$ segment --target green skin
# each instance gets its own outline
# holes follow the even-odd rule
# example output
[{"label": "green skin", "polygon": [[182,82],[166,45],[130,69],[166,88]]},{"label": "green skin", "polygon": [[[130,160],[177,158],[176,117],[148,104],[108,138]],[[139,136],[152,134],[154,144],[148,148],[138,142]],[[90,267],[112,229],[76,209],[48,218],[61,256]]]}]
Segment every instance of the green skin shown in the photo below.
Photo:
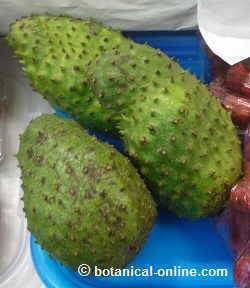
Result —
[{"label": "green skin", "polygon": [[148,183],[159,203],[181,217],[196,219],[216,214],[222,207],[228,196],[229,189],[241,175],[242,160],[240,150],[240,142],[236,134],[236,130],[231,121],[230,114],[223,109],[217,99],[211,96],[206,86],[201,83],[192,75],[162,53],[150,47],[134,44],[133,46],[127,45],[112,51],[108,51],[91,64],[88,71],[89,82],[95,95],[103,106],[113,111],[113,117],[119,122],[118,127],[124,141],[126,150]]},{"label": "green skin", "polygon": [[23,67],[23,70],[29,79],[34,90],[42,94],[53,106],[58,107],[63,111],[70,113],[77,120],[87,127],[91,128],[111,134],[115,134],[115,125],[107,111],[101,107],[97,100],[90,97],[91,93],[86,82],[86,71],[88,62],[95,57],[102,54],[106,49],[110,49],[125,42],[129,41],[120,34],[92,21],[77,19],[66,16],[39,15],[37,16],[24,17],[12,24],[8,35],[6,39],[18,58]]},{"label": "green skin", "polygon": [[22,173],[22,185],[24,192],[24,206],[28,222],[28,228],[33,234],[40,245],[49,252],[52,257],[76,271],[79,265],[85,263],[93,268],[96,264],[101,268],[120,268],[127,264],[136,254],[143,244],[154,222],[156,215],[156,207],[151,195],[135,169],[128,160],[111,146],[100,142],[94,137],[87,134],[75,121],[63,119],[53,115],[43,115],[31,121],[25,132],[20,139],[20,148],[17,156]]}]

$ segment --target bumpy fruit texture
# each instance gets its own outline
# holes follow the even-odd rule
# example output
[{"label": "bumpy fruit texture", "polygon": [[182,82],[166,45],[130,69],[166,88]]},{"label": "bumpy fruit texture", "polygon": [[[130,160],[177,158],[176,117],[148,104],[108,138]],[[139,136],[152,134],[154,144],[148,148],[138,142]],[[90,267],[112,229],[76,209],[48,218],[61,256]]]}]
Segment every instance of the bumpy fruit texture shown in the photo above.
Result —
[{"label": "bumpy fruit texture", "polygon": [[115,129],[110,116],[108,112],[104,110],[96,100],[90,97],[91,93],[87,86],[85,74],[88,62],[95,57],[102,54],[104,51],[129,40],[125,39],[119,32],[112,31],[92,21],[77,19],[65,16],[48,16],[39,15],[21,18],[11,25],[7,40],[10,46],[12,47],[32,85],[33,89],[42,94],[51,104],[72,115],[87,127],[91,127],[103,131],[112,133]]},{"label": "bumpy fruit texture", "polygon": [[85,263],[93,267],[97,265],[103,268],[122,267],[130,261],[139,250],[152,226],[156,215],[156,210],[154,202],[149,192],[135,169],[125,157],[108,144],[101,143],[94,137],[87,134],[75,121],[63,119],[53,115],[44,115],[32,121],[20,139],[20,148],[17,156],[21,167],[24,195],[24,206],[28,222],[28,228],[34,235],[43,248],[47,250],[53,258],[58,259],[64,264],[76,270],[80,264]]},{"label": "bumpy fruit texture", "polygon": [[234,184],[241,174],[241,162],[240,143],[236,135],[236,130],[231,121],[230,114],[223,109],[217,99],[211,96],[206,86],[201,83],[192,75],[188,71],[184,71],[180,66],[161,52],[147,46],[127,44],[110,52],[107,52],[89,65],[89,81],[94,93],[104,107],[116,112],[115,118],[119,121],[119,129],[125,143],[125,147],[152,189],[156,198],[162,205],[167,207],[178,215],[192,219],[213,215],[221,208],[228,196],[229,188]]}]

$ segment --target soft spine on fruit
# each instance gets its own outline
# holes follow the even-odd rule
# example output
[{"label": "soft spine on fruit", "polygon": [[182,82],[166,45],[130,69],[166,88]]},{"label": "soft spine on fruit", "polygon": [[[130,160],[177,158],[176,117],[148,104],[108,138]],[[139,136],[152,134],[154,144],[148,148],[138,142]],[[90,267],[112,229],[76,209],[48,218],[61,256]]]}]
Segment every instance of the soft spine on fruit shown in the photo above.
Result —
[{"label": "soft spine on fruit", "polygon": [[236,134],[236,130],[231,121],[230,116],[221,106],[218,100],[211,96],[206,86],[198,81],[193,75],[183,69],[175,62],[159,51],[147,46],[129,43],[107,52],[90,63],[88,71],[89,84],[92,88],[93,94],[108,111],[112,111],[112,117],[118,122],[118,128],[124,141],[126,150],[144,177],[159,203],[180,216],[192,219],[196,219],[216,214],[222,207],[229,195],[229,190],[241,175],[241,164],[240,143]]},{"label": "soft spine on fruit", "polygon": [[43,249],[47,250],[53,258],[76,271],[80,264],[85,263],[92,267],[96,265],[101,268],[108,268],[112,267],[121,268],[129,262],[141,248],[154,222],[156,214],[156,207],[150,193],[134,167],[130,163],[128,159],[109,145],[98,141],[95,137],[87,134],[75,121],[60,118],[54,115],[43,115],[31,121],[25,132],[21,135],[19,151],[17,155],[22,174],[22,187],[24,191],[23,201],[29,229]]},{"label": "soft spine on fruit", "polygon": [[26,75],[29,79],[34,90],[38,92],[55,107],[70,114],[88,128],[93,128],[111,135],[116,133],[114,124],[108,112],[100,106],[99,102],[91,97],[91,93],[86,81],[86,74],[87,64],[95,57],[102,54],[107,50],[130,41],[122,36],[119,32],[109,29],[91,20],[86,20],[78,19],[67,16],[39,15],[24,17],[18,20],[10,26],[10,30],[6,39],[14,51]]}]

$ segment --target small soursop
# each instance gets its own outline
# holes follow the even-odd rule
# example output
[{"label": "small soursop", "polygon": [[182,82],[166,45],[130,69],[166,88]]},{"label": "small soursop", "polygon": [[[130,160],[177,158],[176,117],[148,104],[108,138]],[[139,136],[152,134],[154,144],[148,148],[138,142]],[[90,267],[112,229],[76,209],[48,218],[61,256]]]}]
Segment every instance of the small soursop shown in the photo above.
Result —
[{"label": "small soursop", "polygon": [[87,127],[92,128],[112,134],[115,134],[115,126],[108,112],[100,106],[97,100],[90,97],[91,93],[87,86],[85,73],[88,62],[95,57],[102,54],[106,49],[110,49],[124,42],[130,42],[118,32],[113,31],[99,24],[92,21],[77,19],[66,16],[38,15],[36,16],[24,17],[18,20],[10,26],[10,30],[6,39],[18,58],[23,67],[24,72],[30,80],[33,88],[44,96],[51,104],[72,115],[79,121]]},{"label": "small soursop", "polygon": [[206,86],[198,81],[195,77],[188,72],[183,70],[179,65],[164,54],[150,47],[136,44],[124,44],[123,46],[106,52],[89,66],[89,82],[96,97],[104,107],[113,111],[114,117],[119,123],[119,130],[124,140],[126,149],[153,191],[160,204],[167,207],[178,215],[186,218],[195,219],[215,214],[220,209],[227,198],[229,189],[237,180],[241,174],[241,162],[240,143],[236,134],[236,130],[231,121],[230,116],[220,105],[216,98],[211,96]]},{"label": "small soursop", "polygon": [[156,215],[156,208],[153,200],[136,170],[125,157],[108,144],[102,143],[94,137],[87,134],[75,121],[63,119],[53,115],[43,115],[31,121],[26,130],[20,138],[20,148],[17,156],[22,173],[22,185],[24,192],[24,207],[28,222],[28,228],[36,238],[39,244],[54,258],[75,270],[83,263],[93,266],[97,265],[101,268],[122,267],[130,261],[139,250],[152,226]]}]

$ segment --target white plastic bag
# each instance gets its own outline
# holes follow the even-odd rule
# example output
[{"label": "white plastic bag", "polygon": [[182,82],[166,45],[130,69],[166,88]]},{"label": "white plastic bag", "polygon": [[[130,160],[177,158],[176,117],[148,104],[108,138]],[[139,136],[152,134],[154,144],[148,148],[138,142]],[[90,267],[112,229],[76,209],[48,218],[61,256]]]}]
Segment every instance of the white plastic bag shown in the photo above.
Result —
[{"label": "white plastic bag", "polygon": [[216,54],[229,64],[232,65],[241,61],[249,57],[250,55],[250,19],[249,15],[250,5],[250,0],[244,0],[232,1],[224,0],[198,0],[198,22],[201,33],[210,49]]}]

